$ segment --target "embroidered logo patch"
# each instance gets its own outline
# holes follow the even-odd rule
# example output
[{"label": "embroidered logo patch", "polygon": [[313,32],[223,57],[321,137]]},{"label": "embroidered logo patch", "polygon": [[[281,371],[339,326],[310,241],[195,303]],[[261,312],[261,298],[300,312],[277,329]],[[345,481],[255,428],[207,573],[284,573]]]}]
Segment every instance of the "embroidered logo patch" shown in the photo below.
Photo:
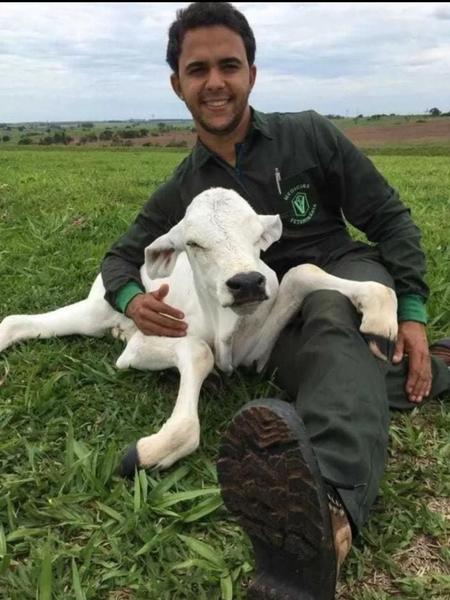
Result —
[{"label": "embroidered logo patch", "polygon": [[311,201],[309,193],[310,184],[298,184],[285,193],[284,200],[291,203],[293,212],[293,214],[289,220],[292,224],[299,225],[309,222],[315,214],[317,208],[317,204]]}]

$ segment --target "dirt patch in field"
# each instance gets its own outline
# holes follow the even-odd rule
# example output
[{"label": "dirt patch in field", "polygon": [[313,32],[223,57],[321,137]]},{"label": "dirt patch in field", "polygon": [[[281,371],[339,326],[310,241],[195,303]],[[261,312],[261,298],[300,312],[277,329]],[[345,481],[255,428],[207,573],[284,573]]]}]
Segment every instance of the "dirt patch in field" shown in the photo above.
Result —
[{"label": "dirt patch in field", "polygon": [[[351,139],[357,146],[366,147],[373,147],[388,144],[397,145],[412,143],[441,143],[450,142],[450,118],[442,117],[424,122],[400,122],[395,125],[348,126],[345,131],[345,135]],[[150,136],[133,141],[133,145],[141,146],[146,143],[161,147],[185,144],[187,149],[191,149],[195,145],[196,137],[195,132],[170,132],[159,135],[158,137]]]},{"label": "dirt patch in field", "polygon": [[185,148],[192,148],[196,141],[196,133],[183,131],[181,132],[171,132],[160,134],[157,136],[147,136],[134,141],[134,145],[143,145],[147,143],[151,143],[151,145],[164,147],[169,146],[182,145],[186,144]]},{"label": "dirt patch in field", "polygon": [[[439,117],[434,119],[428,119],[423,122],[401,121],[396,124],[382,125],[350,125],[346,127],[344,133],[349,138],[359,147],[378,147],[384,145],[396,145],[422,143],[450,143],[450,117]],[[138,146],[173,147],[189,150],[195,145],[197,137],[195,132],[189,131],[170,131],[168,132],[160,133],[130,140],[125,139],[116,144],[108,141],[85,145],[114,146]],[[77,137],[73,140],[72,145],[79,144],[79,138]]]},{"label": "dirt patch in field", "polygon": [[362,126],[357,125],[348,127],[345,131],[346,136],[350,138],[357,146],[377,146],[385,144],[426,143],[435,143],[450,142],[450,118],[444,117],[434,119],[423,122],[400,122],[396,125]]}]

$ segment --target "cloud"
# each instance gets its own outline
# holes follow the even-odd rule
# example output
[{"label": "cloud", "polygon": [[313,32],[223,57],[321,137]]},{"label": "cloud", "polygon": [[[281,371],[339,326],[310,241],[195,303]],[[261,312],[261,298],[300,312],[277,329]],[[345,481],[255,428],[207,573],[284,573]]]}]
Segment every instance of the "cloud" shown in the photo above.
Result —
[{"label": "cloud", "polygon": [[[257,47],[258,82],[253,97],[262,110],[291,110],[294,104],[329,112],[395,112],[422,111],[424,105],[438,105],[444,110],[450,108],[450,53],[447,21],[450,16],[450,3],[320,3],[237,2],[236,6],[244,12],[255,32]],[[169,83],[170,70],[165,61],[168,28],[178,8],[185,7],[186,3],[121,2],[51,3],[6,3],[0,7],[0,121],[48,120],[165,117],[188,117],[186,109],[174,96]]]},{"label": "cloud", "polygon": [[432,13],[435,18],[445,20],[450,20],[450,6],[448,5],[440,5],[434,9],[433,13]]}]

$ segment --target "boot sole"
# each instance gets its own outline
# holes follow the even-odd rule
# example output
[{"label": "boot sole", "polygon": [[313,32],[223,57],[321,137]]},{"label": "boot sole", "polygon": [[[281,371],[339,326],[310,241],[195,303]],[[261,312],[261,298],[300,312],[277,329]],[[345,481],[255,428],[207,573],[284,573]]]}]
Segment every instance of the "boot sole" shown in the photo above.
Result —
[{"label": "boot sole", "polygon": [[219,451],[218,474],[224,502],[229,511],[235,515],[253,543],[258,575],[248,591],[248,600],[330,600],[334,599],[336,562],[326,490],[304,426],[291,405],[278,400],[257,400],[245,406],[236,416],[225,434]]}]

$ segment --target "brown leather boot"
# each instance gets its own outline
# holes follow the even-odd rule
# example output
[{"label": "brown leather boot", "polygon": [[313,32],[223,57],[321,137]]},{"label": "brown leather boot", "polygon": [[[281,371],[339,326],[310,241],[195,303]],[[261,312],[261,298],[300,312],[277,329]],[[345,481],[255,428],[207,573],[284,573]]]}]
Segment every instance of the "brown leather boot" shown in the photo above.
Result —
[{"label": "brown leather boot", "polygon": [[430,345],[429,349],[431,354],[438,357],[442,359],[449,368],[450,366],[450,338],[444,338],[446,339],[439,340]]},{"label": "brown leather boot", "polygon": [[248,589],[247,600],[334,600],[337,571],[351,544],[342,506],[329,508],[328,490],[321,475],[303,423],[291,405],[278,400],[266,399],[248,403],[237,414],[222,439],[217,466],[219,480],[225,505],[234,514],[248,535],[253,545],[257,574]]}]

